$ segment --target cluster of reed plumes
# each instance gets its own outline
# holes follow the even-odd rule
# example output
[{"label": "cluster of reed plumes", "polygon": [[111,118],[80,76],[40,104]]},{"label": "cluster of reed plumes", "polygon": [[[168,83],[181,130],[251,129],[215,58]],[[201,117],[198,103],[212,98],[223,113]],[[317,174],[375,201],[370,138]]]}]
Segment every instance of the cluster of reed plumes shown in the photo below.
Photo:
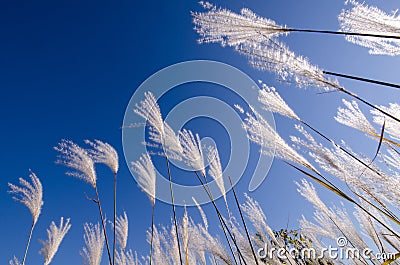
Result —
[{"label": "cluster of reed plumes", "polygon": [[[399,263],[396,259],[400,257],[400,235],[395,227],[400,225],[398,214],[399,207],[400,161],[399,145],[400,127],[400,106],[397,102],[391,103],[387,106],[377,106],[350,91],[327,76],[334,75],[399,88],[398,85],[363,78],[324,71],[314,65],[307,59],[292,52],[279,38],[293,32],[301,32],[344,35],[348,41],[369,48],[371,54],[377,54],[394,56],[399,55],[400,19],[396,13],[389,15],[375,7],[369,6],[350,0],[351,9],[344,10],[338,15],[341,31],[301,29],[278,25],[275,21],[258,16],[250,10],[245,8],[239,13],[217,7],[207,2],[201,2],[206,12],[192,12],[195,29],[200,35],[199,43],[219,43],[223,46],[229,46],[249,58],[249,63],[257,69],[271,71],[278,75],[280,79],[301,87],[315,87],[325,92],[334,91],[341,92],[352,98],[352,100],[343,99],[344,107],[339,107],[335,120],[342,124],[364,132],[371,140],[376,140],[378,148],[375,156],[371,158],[356,153],[343,141],[339,144],[334,142],[328,135],[324,134],[298,116],[286,103],[275,88],[269,86],[260,81],[259,101],[265,109],[289,118],[298,123],[295,127],[302,136],[291,136],[293,148],[263,119],[262,113],[257,113],[251,106],[248,114],[241,106],[237,106],[238,110],[245,115],[244,127],[248,132],[250,140],[263,147],[262,152],[266,155],[274,155],[320,186],[337,194],[341,199],[355,206],[355,223],[343,206],[329,208],[319,197],[312,183],[304,179],[297,183],[299,193],[315,206],[315,223],[308,221],[305,217],[300,221],[301,233],[311,239],[315,248],[323,247],[318,239],[324,238],[324,242],[332,242],[339,237],[344,237],[349,243],[345,248],[354,248],[360,251],[369,247],[380,253],[396,253],[384,263]],[[351,257],[350,261],[356,264],[378,264],[384,261],[372,253],[364,257]],[[357,102],[361,102],[371,108],[372,121],[378,126],[373,125],[359,107]],[[338,179],[347,185],[346,189],[340,188],[333,183]],[[315,163],[309,161],[295,150],[303,150]],[[330,147],[318,142],[314,135],[325,141]],[[333,262],[349,262],[337,259]],[[317,264],[324,261],[315,261],[308,261]]]},{"label": "cluster of reed plumes", "polygon": [[[150,253],[139,255],[130,249],[126,249],[128,240],[128,218],[125,212],[119,217],[116,212],[117,176],[119,165],[118,154],[112,146],[99,140],[85,142],[89,148],[84,148],[69,140],[62,140],[55,149],[61,154],[57,162],[73,169],[66,174],[82,179],[93,187],[95,198],[88,198],[97,206],[99,213],[99,224],[84,224],[84,245],[81,253],[87,265],[100,265],[105,247],[107,251],[107,263],[111,265],[166,264],[236,264],[324,264],[343,263],[366,264],[399,264],[400,248],[399,218],[400,200],[400,105],[395,102],[385,106],[376,106],[351,92],[327,76],[335,73],[326,72],[311,64],[309,60],[293,52],[277,38],[292,32],[308,32],[345,35],[347,40],[369,48],[372,54],[400,55],[399,42],[400,19],[395,15],[388,15],[378,9],[350,0],[351,9],[343,11],[339,16],[341,32],[287,28],[255,14],[250,9],[243,9],[239,15],[227,9],[220,9],[208,3],[201,3],[208,11],[192,13],[197,32],[201,35],[200,42],[217,42],[232,47],[249,58],[251,64],[256,68],[275,72],[281,79],[292,82],[301,87],[316,87],[325,92],[338,90],[352,99],[343,99],[343,106],[339,106],[335,121],[360,131],[378,144],[376,155],[372,158],[356,153],[343,141],[339,144],[304,120],[288,105],[275,88],[267,85],[261,81],[258,99],[263,109],[286,117],[294,121],[299,136],[290,136],[291,144],[284,140],[253,106],[235,106],[239,115],[243,117],[243,129],[247,132],[249,140],[262,147],[262,153],[282,160],[305,178],[296,183],[299,193],[315,207],[314,222],[304,217],[300,221],[300,239],[287,241],[287,234],[280,236],[267,224],[266,216],[258,203],[246,194],[241,204],[229,177],[223,174],[219,153],[216,147],[202,145],[198,134],[185,129],[176,132],[163,120],[162,113],[155,97],[150,91],[144,94],[143,100],[137,103],[134,112],[145,120],[150,142],[146,143],[153,151],[142,154],[137,161],[132,161],[129,166],[137,175],[139,187],[148,195],[152,209],[151,226],[147,233]],[[202,218],[201,222],[197,222],[190,217],[185,209],[183,216],[177,216],[170,166],[172,160],[182,161],[193,170],[193,176],[203,187],[211,202],[219,223],[215,226],[222,231],[216,235],[210,232],[208,219],[201,206],[193,199]],[[22,261],[15,257],[9,261],[11,265],[26,264],[26,258],[33,232],[43,205],[42,186],[38,177],[31,171],[30,181],[20,178],[20,186],[9,184],[10,192],[15,194],[15,199],[28,207],[32,216],[31,229]],[[157,175],[152,156],[162,156],[165,160],[170,186],[171,204],[173,216],[170,226],[155,226],[155,216]],[[114,210],[111,224],[112,234],[108,231],[97,185],[96,163],[106,164],[114,175]],[[44,258],[44,264],[50,264],[65,236],[71,227],[70,220],[61,217],[59,226],[52,222],[47,232],[48,238],[40,251]],[[329,255],[324,249],[328,246],[336,243],[337,238],[345,238],[347,243],[342,249],[348,251],[371,249],[364,255],[350,255],[348,259]],[[333,193],[349,205],[354,206],[353,218],[344,205],[330,207],[320,199],[314,184]],[[292,255],[289,249],[294,247],[298,250],[313,248],[318,257]],[[371,122],[359,107],[357,101],[371,108],[370,112]],[[208,180],[216,181],[220,194],[212,194]],[[284,252],[273,252],[269,255],[260,255],[259,249],[282,249]],[[240,215],[236,218],[231,211],[234,207]],[[214,198],[222,194],[221,203],[217,203]],[[379,258],[376,253],[389,254]],[[233,200],[229,201],[226,195],[232,195]],[[347,185],[335,185],[338,181]]]}]

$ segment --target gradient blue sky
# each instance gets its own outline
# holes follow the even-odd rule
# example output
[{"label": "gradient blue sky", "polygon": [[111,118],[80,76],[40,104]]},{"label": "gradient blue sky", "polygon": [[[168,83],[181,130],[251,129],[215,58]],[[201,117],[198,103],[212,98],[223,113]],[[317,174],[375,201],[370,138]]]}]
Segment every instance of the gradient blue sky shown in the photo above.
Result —
[{"label": "gradient blue sky", "polygon": [[[84,139],[99,139],[110,143],[119,151],[121,167],[119,174],[118,212],[127,211],[130,222],[129,247],[141,254],[147,254],[148,246],[145,242],[145,231],[150,225],[150,204],[147,198],[137,187],[122,156],[121,127],[126,105],[137,87],[153,73],[174,63],[196,59],[210,59],[230,64],[244,71],[255,80],[261,79],[270,85],[276,86],[282,95],[301,117],[330,135],[336,140],[345,139],[356,149],[372,156],[375,149],[375,143],[362,140],[362,135],[334,122],[333,117],[342,97],[339,93],[317,95],[314,89],[299,89],[277,82],[273,74],[254,70],[247,64],[246,59],[227,48],[222,48],[218,45],[198,45],[190,15],[191,10],[203,10],[195,1],[31,1],[0,1],[0,85],[1,151],[0,196],[0,228],[1,242],[0,259],[4,264],[15,255],[22,258],[31,221],[30,212],[21,204],[13,201],[7,186],[7,182],[18,183],[18,177],[28,178],[29,168],[38,174],[44,187],[44,206],[34,233],[26,264],[41,264],[42,258],[38,253],[41,246],[37,240],[46,238],[46,229],[52,220],[58,221],[61,216],[70,217],[72,226],[54,260],[54,264],[81,264],[79,252],[83,245],[83,222],[98,222],[97,206],[85,199],[84,193],[93,196],[91,186],[77,179],[65,175],[66,168],[54,163],[57,154],[52,148],[64,137],[82,144]],[[294,34],[284,39],[293,50],[310,58],[312,62],[327,70],[357,75],[400,83],[398,72],[399,57],[369,56],[366,49],[352,45],[339,36]],[[337,15],[344,6],[343,1],[324,1],[257,0],[253,1],[214,1],[215,4],[237,11],[246,6],[259,14],[291,27],[326,29],[334,30],[338,28]],[[303,177],[279,161],[275,161],[264,184],[251,195],[261,203],[272,227],[278,229],[285,227],[297,228],[297,221],[303,213],[311,219],[312,208],[297,193],[293,180],[299,180]],[[399,98],[398,92],[392,89],[347,81],[341,81],[346,87],[376,104],[386,104]],[[106,214],[112,218],[112,173],[104,166],[98,166],[98,183]],[[161,202],[156,204],[156,223],[168,224],[171,212],[169,207]],[[276,116],[277,129],[286,137],[294,131],[292,122]],[[387,11],[398,8],[394,2],[366,1]],[[170,109],[179,97],[179,88],[169,100],[165,99],[160,106],[166,110]],[[212,95],[212,90],[188,85],[195,95]],[[236,189],[241,194],[247,191],[249,177],[244,176]],[[205,208],[211,219],[213,212],[208,204]],[[194,217],[198,218],[197,211],[190,209]],[[204,132],[204,120],[198,130]],[[323,194],[330,201],[335,196]],[[185,90],[186,97],[190,97],[190,90]],[[196,131],[196,122],[189,127]],[[182,208],[177,211],[182,215]]]}]

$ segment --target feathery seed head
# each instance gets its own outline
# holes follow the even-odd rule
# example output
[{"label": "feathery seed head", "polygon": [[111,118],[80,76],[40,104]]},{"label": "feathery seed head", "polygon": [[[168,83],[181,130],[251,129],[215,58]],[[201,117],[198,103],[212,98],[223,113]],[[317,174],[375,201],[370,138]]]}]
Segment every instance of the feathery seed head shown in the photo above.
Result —
[{"label": "feathery seed head", "polygon": [[376,134],[376,133],[375,129],[362,112],[359,108],[357,102],[353,100],[352,102],[346,101],[348,100],[343,99],[342,101],[347,108],[339,107],[338,110],[337,116],[335,116],[335,120],[338,122],[348,126],[359,130],[364,132],[368,134]]},{"label": "feathery seed head", "polygon": [[150,126],[154,128],[160,135],[161,138],[165,137],[164,136],[164,125],[161,113],[160,108],[155,97],[154,96],[151,92],[145,92],[145,99],[138,104],[135,105],[136,109],[133,109],[135,113],[143,118],[148,121],[149,125]]},{"label": "feathery seed head", "polygon": [[219,155],[217,147],[209,146],[208,151],[207,159],[209,164],[209,174],[216,182],[216,183],[220,190],[223,196],[226,203],[226,190],[224,185],[224,181],[223,177],[221,164]]},{"label": "feathery seed head", "polygon": [[95,189],[97,179],[93,160],[86,150],[69,140],[62,140],[57,147],[54,147],[55,150],[61,153],[58,160],[57,159],[56,163],[67,165],[66,166],[76,170],[77,171],[71,172],[67,172],[67,175],[73,176],[81,179],[91,184]]},{"label": "feathery seed head", "polygon": [[306,199],[313,204],[316,209],[321,211],[327,215],[329,211],[327,207],[322,201],[318,195],[313,184],[309,182],[304,179],[302,179],[300,184],[296,182],[295,183],[298,187],[298,192]]},{"label": "feathery seed head", "polygon": [[286,143],[271,125],[251,106],[249,106],[254,116],[247,112],[246,117],[242,126],[248,132],[248,136],[249,140],[261,146],[262,148],[261,153],[270,156],[274,156],[278,158],[296,163],[301,165],[317,173],[319,173],[317,169],[310,164],[312,163],[309,162]]},{"label": "feathery seed head", "polygon": [[[390,15],[375,7],[360,3],[354,0],[348,0],[347,2],[353,5],[353,8],[346,10],[342,10],[338,17],[340,24],[340,29],[345,32],[369,33],[387,35],[399,35],[400,31],[400,17],[394,12]],[[364,36],[354,36],[346,35],[346,40],[355,44],[368,48],[370,54],[390,55],[391,56],[400,55],[400,40],[396,39],[379,38]]]},{"label": "feathery seed head", "polygon": [[115,264],[118,265],[141,265],[142,263],[138,260],[137,256],[134,256],[134,255],[131,250],[130,250],[125,253],[122,249],[120,252],[116,252],[115,259]]},{"label": "feathery seed head", "polygon": [[260,80],[259,82],[262,86],[262,89],[259,91],[258,100],[262,105],[263,109],[271,111],[279,114],[296,120],[300,120],[300,119],[295,113],[286,103],[281,97],[274,87],[269,87],[264,83]]},{"label": "feathery seed head", "polygon": [[150,129],[149,132],[149,139],[159,145],[163,147],[165,152],[169,159],[172,159],[180,161],[182,158],[182,151],[183,153],[182,147],[179,140],[179,137],[169,125],[168,123],[164,122],[164,137],[162,138],[160,134],[154,129]]},{"label": "feathery seed head", "polygon": [[[400,141],[400,123],[376,110],[371,110],[371,114],[373,114],[373,121],[381,127],[385,121],[385,132],[390,135],[389,136],[395,140]],[[389,107],[385,106],[379,106],[379,108],[392,115],[396,117],[400,118],[400,105],[396,103],[389,103]]]},{"label": "feathery seed head", "polygon": [[284,26],[277,25],[273,20],[260,17],[250,10],[244,7],[239,14],[233,12],[227,9],[221,9],[207,2],[199,2],[208,12],[191,12],[197,33],[201,36],[200,43],[213,43],[218,42],[222,45],[234,46],[246,42],[261,42],[267,38],[272,38],[282,34],[287,34],[288,32]]},{"label": "feathery seed head", "polygon": [[193,168],[194,170],[199,171],[205,176],[205,167],[203,153],[200,138],[198,134],[193,135],[193,133],[189,130],[184,129],[179,132],[180,141],[182,148],[183,152],[184,162],[189,166]]},{"label": "feathery seed head", "polygon": [[295,83],[300,87],[304,87],[313,86],[328,91],[339,88],[338,82],[328,79],[323,73],[323,71],[316,66],[311,64],[308,59],[297,55],[288,48],[284,44],[274,40],[269,40],[262,43],[244,43],[237,46],[235,48],[238,52],[248,57],[251,65],[257,69],[275,72],[282,80]]},{"label": "feathery seed head", "polygon": [[89,156],[90,154],[95,163],[102,163],[106,165],[111,169],[114,174],[117,174],[119,167],[118,154],[116,150],[109,144],[103,142],[99,140],[94,140],[94,142],[85,139],[85,143],[91,146],[93,149],[88,150]]},{"label": "feathery seed head", "polygon": [[13,259],[12,258],[9,262],[9,265],[21,265],[21,264],[18,259],[14,256]]},{"label": "feathery seed head", "polygon": [[[128,235],[128,218],[126,212],[124,211],[123,215],[119,216],[116,220],[116,235],[117,243],[120,247],[121,251],[125,251],[126,245],[127,245]],[[114,223],[110,222],[112,226],[114,225],[112,224]]]},{"label": "feathery seed head", "polygon": [[33,224],[36,224],[40,214],[43,203],[43,190],[42,185],[39,179],[34,172],[30,172],[30,177],[32,184],[22,178],[18,178],[21,186],[17,186],[8,182],[9,189],[10,187],[9,193],[16,194],[14,200],[18,201],[24,204],[30,210],[32,217]]},{"label": "feathery seed head", "polygon": [[60,245],[63,239],[69,230],[71,226],[69,223],[70,219],[68,218],[64,225],[64,220],[62,216],[60,221],[60,225],[58,228],[52,220],[50,227],[47,231],[48,239],[45,241],[40,240],[40,242],[43,246],[43,248],[38,252],[42,254],[43,254],[45,260],[44,261],[44,265],[46,265],[50,264]]},{"label": "feathery seed head", "polygon": [[202,218],[205,229],[208,230],[208,221],[206,216],[203,210],[194,197],[192,197],[192,199],[194,202],[199,211]]},{"label": "feathery seed head", "polygon": [[101,232],[100,225],[99,223],[95,225],[86,223],[84,225],[85,236],[84,234],[84,241],[86,246],[82,248],[81,254],[85,261],[85,265],[100,265],[104,246],[104,238]]},{"label": "feathery seed head", "polygon": [[385,162],[389,165],[398,169],[399,171],[400,169],[400,154],[398,152],[391,149],[386,150],[388,151],[389,155],[384,155]]},{"label": "feathery seed head", "polygon": [[134,162],[131,162],[132,170],[138,174],[138,184],[141,189],[145,192],[146,192],[153,205],[155,204],[156,181],[156,172],[154,166],[148,153],[146,153],[141,156],[139,160]]}]

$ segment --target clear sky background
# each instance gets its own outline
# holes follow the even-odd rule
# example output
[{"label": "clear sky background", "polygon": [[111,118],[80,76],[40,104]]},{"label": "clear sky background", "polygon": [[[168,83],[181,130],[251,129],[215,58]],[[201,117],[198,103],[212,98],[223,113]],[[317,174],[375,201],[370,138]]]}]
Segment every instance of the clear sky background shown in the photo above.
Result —
[{"label": "clear sky background", "polygon": [[[220,61],[239,68],[255,80],[261,79],[268,84],[277,87],[284,98],[302,118],[336,140],[345,139],[356,149],[372,157],[376,148],[376,143],[363,139],[362,134],[346,128],[332,120],[343,96],[337,92],[318,96],[314,88],[300,89],[276,81],[273,74],[252,69],[244,58],[229,48],[223,48],[216,44],[198,46],[190,15],[190,10],[199,11],[203,9],[194,1],[18,1],[0,1],[0,119],[1,163],[0,184],[0,260],[4,264],[14,256],[22,258],[32,218],[25,206],[13,200],[8,192],[7,182],[18,183],[18,177],[28,178],[30,168],[40,177],[44,188],[44,205],[34,233],[26,264],[40,264],[43,259],[38,253],[41,246],[37,239],[46,239],[46,229],[53,219],[57,224],[61,216],[70,217],[72,226],[52,264],[80,264],[82,259],[79,253],[83,245],[83,222],[98,222],[97,206],[86,199],[84,194],[94,195],[91,186],[77,179],[65,175],[66,168],[55,164],[57,153],[52,149],[64,137],[83,145],[83,139],[98,139],[108,142],[119,151],[121,168],[119,174],[118,212],[127,211],[130,222],[130,229],[128,247],[145,255],[149,249],[145,239],[145,230],[150,226],[151,208],[148,199],[138,188],[129,171],[122,154],[121,127],[126,105],[137,87],[152,74],[169,65],[187,60],[206,59]],[[294,33],[283,39],[291,49],[310,58],[311,62],[327,70],[373,78],[400,84],[398,69],[400,61],[399,57],[369,56],[367,49],[348,43],[341,36],[332,36]],[[337,17],[344,5],[342,1],[285,0],[215,1],[216,5],[226,7],[237,12],[244,6],[261,15],[292,27],[336,30],[338,26]],[[304,177],[279,161],[275,161],[264,184],[250,195],[260,202],[267,216],[269,224],[275,229],[288,227],[296,229],[301,213],[311,219],[312,208],[297,192],[293,182]],[[393,89],[340,80],[348,89],[362,95],[376,105],[398,102],[399,93]],[[104,166],[98,166],[98,182],[106,215],[112,219],[112,173]],[[193,86],[182,86],[159,103],[164,110],[171,109],[180,96],[213,95],[213,89]],[[156,203],[156,223],[168,225],[171,215],[170,207],[162,203]],[[286,138],[295,132],[291,121],[276,116],[277,130]],[[394,1],[365,1],[388,12],[399,7]],[[192,129],[212,137],[212,133],[205,131],[207,120],[187,125]],[[249,176],[243,176],[237,188],[240,195],[247,191]],[[206,204],[206,211],[213,221],[213,210]],[[194,218],[200,221],[196,209],[189,209]],[[322,194],[328,202],[336,198],[330,194]],[[221,152],[222,162],[227,163],[226,152]],[[104,252],[102,264],[106,264],[106,256]],[[183,210],[179,207],[178,212],[181,217]],[[222,91],[214,91],[220,96]]]}]

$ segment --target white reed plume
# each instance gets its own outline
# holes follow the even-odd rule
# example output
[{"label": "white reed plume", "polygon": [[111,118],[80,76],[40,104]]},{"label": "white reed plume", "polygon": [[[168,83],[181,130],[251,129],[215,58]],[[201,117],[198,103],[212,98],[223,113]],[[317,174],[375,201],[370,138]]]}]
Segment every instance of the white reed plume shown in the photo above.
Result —
[{"label": "white reed plume", "polygon": [[363,211],[362,210],[358,208],[354,214],[354,215],[359,223],[364,232],[372,239],[378,249],[382,247],[381,241],[377,232],[377,227],[375,227],[374,220]]},{"label": "white reed plume", "polygon": [[192,199],[200,213],[205,229],[208,230],[208,220],[202,208],[198,203],[194,197],[192,197]]},{"label": "white reed plume", "polygon": [[71,226],[70,222],[69,224],[70,219],[68,218],[65,223],[63,217],[61,217],[59,227],[52,221],[48,230],[47,228],[47,233],[48,239],[45,241],[40,240],[40,242],[43,246],[43,248],[38,252],[44,255],[44,265],[46,265],[50,264],[60,245],[63,239],[69,230]]},{"label": "white reed plume", "polygon": [[261,152],[268,156],[274,156],[278,158],[296,163],[301,165],[319,174],[318,170],[311,165],[312,164],[299,154],[284,141],[276,131],[263,117],[250,106],[251,110],[254,115],[246,113],[246,117],[243,124],[243,128],[248,132],[248,138],[252,141],[261,146],[262,148]]},{"label": "white reed plume", "polygon": [[385,162],[386,162],[391,166],[397,168],[399,171],[400,169],[400,154],[393,150],[389,149],[387,150],[389,154],[390,155],[384,155]]},{"label": "white reed plume", "polygon": [[258,97],[258,101],[262,104],[262,108],[268,111],[270,111],[296,120],[300,120],[300,119],[296,114],[286,103],[279,94],[274,87],[270,87],[268,86],[260,80],[259,81],[260,85],[261,83],[262,88],[259,92]]},{"label": "white reed plume", "polygon": [[247,41],[262,42],[266,37],[271,38],[279,35],[288,33],[285,26],[278,25],[271,19],[260,17],[250,10],[246,8],[241,9],[240,14],[238,14],[226,9],[219,8],[207,2],[199,2],[208,12],[192,12],[193,22],[195,25],[195,29],[201,37],[199,40],[200,43],[210,43],[219,42],[223,45],[234,46]]},{"label": "white reed plume", "polygon": [[32,217],[33,226],[35,225],[40,215],[43,203],[43,190],[42,185],[39,179],[34,172],[30,172],[29,176],[31,180],[32,184],[22,178],[19,178],[19,182],[21,186],[17,186],[13,184],[7,183],[10,188],[9,193],[16,194],[16,195],[13,199],[22,203],[30,210]]},{"label": "white reed plume", "polygon": [[18,259],[14,256],[13,259],[12,258],[9,262],[9,265],[21,265],[21,264]]},{"label": "white reed plume", "polygon": [[231,265],[235,264],[234,263],[231,259],[229,253],[224,246],[220,240],[216,237],[211,235],[204,227],[200,226],[198,226],[198,231],[195,235],[195,239],[193,241],[196,245],[198,249],[203,250],[213,256],[224,264]]},{"label": "white reed plume", "polygon": [[241,207],[243,211],[246,215],[247,219],[251,222],[253,226],[260,235],[264,242],[268,242],[268,236],[274,243],[279,245],[279,243],[276,238],[273,232],[273,231],[267,223],[266,221],[266,217],[258,202],[256,201],[246,194],[244,194],[246,199],[245,203],[241,205]]},{"label": "white reed plume", "polygon": [[57,147],[54,147],[55,150],[61,153],[58,160],[57,159],[56,163],[67,165],[66,166],[76,170],[77,171],[72,172],[68,172],[65,174],[79,178],[91,184],[96,189],[96,184],[97,178],[94,166],[94,162],[93,160],[86,150],[69,140],[62,140]]},{"label": "white reed plume", "polygon": [[100,224],[96,224],[96,225],[85,223],[84,226],[85,233],[84,238],[85,246],[81,252],[81,254],[85,261],[85,265],[100,265],[102,257],[104,246],[104,238],[101,233]]},{"label": "white reed plume", "polygon": [[91,146],[94,149],[89,149],[88,152],[92,157],[95,163],[102,163],[106,165],[111,169],[114,174],[117,174],[119,167],[119,163],[118,154],[116,150],[109,144],[103,142],[99,140],[89,141],[91,140],[85,140],[85,143]]},{"label": "white reed plume", "polygon": [[143,118],[148,121],[149,125],[150,126],[156,129],[158,133],[162,136],[164,135],[164,126],[162,117],[160,109],[156,99],[152,93],[150,92],[145,92],[145,99],[138,104],[135,105],[135,107],[134,112]]},{"label": "white reed plume", "polygon": [[109,144],[103,142],[99,140],[94,140],[94,142],[85,139],[85,143],[91,146],[93,148],[88,150],[89,155],[90,155],[95,163],[102,163],[108,166],[114,174],[114,205],[113,222],[114,226],[113,241],[113,265],[115,262],[116,233],[115,228],[117,202],[117,174],[119,166],[118,155],[117,151]]},{"label": "white reed plume", "polygon": [[328,207],[324,204],[318,195],[313,184],[309,182],[304,179],[302,179],[300,184],[297,182],[294,183],[298,186],[298,192],[306,199],[311,203],[314,205],[315,209],[320,211],[329,216],[329,211]]},{"label": "white reed plume", "polygon": [[184,256],[185,263],[188,264],[189,260],[189,255],[190,257],[189,250],[189,240],[190,234],[189,230],[190,228],[189,219],[187,211],[186,205],[184,205],[184,214],[182,219],[181,228],[182,244]]},{"label": "white reed plume", "polygon": [[[340,29],[345,32],[369,33],[396,36],[400,35],[400,18],[396,10],[390,15],[374,6],[369,6],[363,3],[360,3],[354,0],[348,0],[345,2],[354,5],[350,10],[342,10],[338,17],[340,24]],[[346,35],[346,40],[355,44],[368,48],[370,54],[378,54],[394,56],[396,55],[400,55],[400,39],[395,39],[379,38],[364,36],[354,36]]]},{"label": "white reed plume", "polygon": [[122,249],[121,251],[116,253],[116,257],[115,262],[116,265],[137,265],[142,264],[134,255],[132,251],[130,250],[126,252],[125,253]]},{"label": "white reed plume", "polygon": [[[389,134],[391,138],[395,140],[400,141],[400,122],[397,121],[387,116],[376,110],[370,110],[373,115],[373,120],[374,122],[382,127],[382,126],[385,121],[385,132]],[[381,109],[389,113],[395,117],[396,117],[400,118],[400,105],[396,103],[389,103],[389,107],[385,106],[380,106]]]},{"label": "white reed plume", "polygon": [[[165,152],[169,159],[179,160],[178,161],[182,160],[182,151],[183,153],[182,147],[179,140],[179,137],[166,121],[165,123],[164,121],[164,136],[160,135],[158,131],[154,129],[150,128],[149,133],[149,139],[158,145],[154,147],[163,147]],[[164,152],[159,155],[165,156]]]},{"label": "white reed plume", "polygon": [[310,63],[307,58],[297,55],[282,43],[274,40],[269,40],[262,43],[244,43],[236,46],[236,50],[240,53],[248,57],[251,65],[257,69],[275,72],[283,80],[289,82],[295,82],[300,87],[304,87],[313,86],[324,90],[325,91],[329,91],[333,89],[342,89],[336,81],[328,79],[320,68]]},{"label": "white reed plume", "polygon": [[[297,125],[296,128],[307,140],[303,140],[298,137],[291,136],[292,141],[296,144],[308,150],[309,154],[315,161],[321,169],[345,182],[350,187],[365,197],[375,201],[382,205],[381,200],[397,206],[400,202],[397,198],[400,194],[398,191],[400,183],[399,179],[394,176],[390,176],[380,169],[378,165],[369,159],[354,153],[348,145],[346,149],[355,154],[351,156],[340,149],[334,144],[332,148],[328,148],[319,143],[301,126]],[[341,145],[346,146],[344,142]]]},{"label": "white reed plume", "polygon": [[183,129],[179,134],[181,144],[183,151],[184,162],[189,166],[193,168],[194,170],[199,171],[205,176],[205,169],[203,153],[200,138],[198,134],[193,135],[193,133],[189,130]]},{"label": "white reed plume", "polygon": [[155,203],[156,181],[156,174],[154,166],[148,153],[146,153],[141,156],[139,160],[134,162],[131,162],[131,166],[132,170],[138,174],[138,184],[141,189],[148,195],[150,200],[153,206]]},{"label": "white reed plume", "polygon": [[312,203],[315,209],[314,217],[321,227],[310,225],[303,221],[302,228],[308,230],[309,235],[312,232],[327,236],[333,239],[337,239],[340,236],[345,236],[349,243],[349,246],[345,246],[345,248],[352,247],[362,250],[368,247],[354,226],[349,216],[344,208],[335,207],[332,209],[328,209],[317,194],[316,190],[312,184],[303,179],[302,178],[301,184],[297,183],[296,184],[299,188],[298,190],[302,196]]},{"label": "white reed plume", "polygon": [[207,158],[209,165],[209,170],[208,172],[211,177],[215,180],[217,185],[221,192],[226,203],[226,190],[225,188],[221,165],[219,153],[217,148],[209,145],[208,149],[208,153]]},{"label": "white reed plume", "polygon": [[337,116],[335,116],[335,120],[338,122],[353,128],[357,129],[366,133],[376,135],[377,133],[375,129],[362,112],[359,108],[357,102],[354,101],[354,100],[350,102],[344,99],[342,101],[346,107],[347,108],[339,107],[338,110]]},{"label": "white reed plume", "polygon": [[[129,229],[128,218],[126,212],[124,211],[122,216],[117,217],[115,225],[116,225],[116,237],[117,243],[119,246],[122,252],[124,252],[127,244],[128,236],[128,227]],[[111,223],[112,226],[115,224]]]},{"label": "white reed plume", "polygon": [[169,262],[172,255],[167,255],[164,250],[163,247],[163,243],[167,241],[164,236],[162,232],[158,230],[154,225],[153,228],[152,232],[148,231],[147,232],[147,241],[150,243],[152,240],[153,251],[152,260],[154,264],[172,264]]}]

